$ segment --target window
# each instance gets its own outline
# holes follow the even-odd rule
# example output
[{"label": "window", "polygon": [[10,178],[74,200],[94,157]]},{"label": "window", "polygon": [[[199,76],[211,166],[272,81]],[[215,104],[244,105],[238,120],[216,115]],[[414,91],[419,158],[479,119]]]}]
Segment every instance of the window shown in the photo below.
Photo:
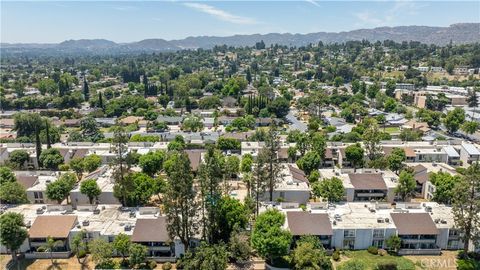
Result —
[{"label": "window", "polygon": [[382,229],[374,229],[373,233],[373,237],[376,238],[383,238],[384,236],[384,230]]},{"label": "window", "polygon": [[354,249],[355,243],[355,241],[353,240],[344,240],[343,244],[343,248],[346,249]]},{"label": "window", "polygon": [[382,240],[375,240],[372,242],[372,246],[374,246],[378,248],[383,248],[384,241]]},{"label": "window", "polygon": [[43,197],[43,193],[41,192],[34,192],[34,203],[44,203]]},{"label": "window", "polygon": [[449,231],[449,237],[458,237],[459,235],[459,231],[457,230],[452,229],[450,230]]},{"label": "window", "polygon": [[458,249],[459,247],[459,240],[448,240],[447,249]]},{"label": "window", "polygon": [[344,230],[344,237],[355,237],[355,230]]}]

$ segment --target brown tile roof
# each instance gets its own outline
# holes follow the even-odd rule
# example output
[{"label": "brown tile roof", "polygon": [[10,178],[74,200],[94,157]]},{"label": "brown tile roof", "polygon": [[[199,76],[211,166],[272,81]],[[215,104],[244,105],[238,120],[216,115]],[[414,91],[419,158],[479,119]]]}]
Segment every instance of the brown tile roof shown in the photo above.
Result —
[{"label": "brown tile roof", "polygon": [[325,155],[325,157],[323,158],[328,159],[333,159],[334,156],[333,155],[334,149],[330,148],[326,148]]},{"label": "brown tile roof", "polygon": [[278,151],[278,158],[283,159],[288,159],[288,148],[280,148]]},{"label": "brown tile roof", "polygon": [[415,151],[410,147],[399,147],[383,146],[383,151],[385,155],[386,156],[390,155],[392,152],[394,148],[399,148],[404,150],[406,157],[416,157]]},{"label": "brown tile roof", "polygon": [[167,224],[166,217],[161,216],[155,219],[137,219],[131,240],[133,242],[166,242],[170,240],[167,229]]},{"label": "brown tile roof", "polygon": [[391,216],[396,227],[399,235],[434,235],[438,234],[438,230],[433,221],[429,213],[391,213]]},{"label": "brown tile roof", "polygon": [[359,189],[364,190],[377,189],[384,190],[388,189],[381,174],[363,173],[357,173],[355,174],[348,174],[350,181],[354,187],[354,189]]},{"label": "brown tile roof", "polygon": [[120,122],[120,123],[128,125],[131,124],[133,124],[143,119],[142,117],[133,116],[129,116],[124,118],[118,121]]},{"label": "brown tile roof", "polygon": [[201,162],[201,155],[204,150],[198,150],[194,149],[196,150],[185,150],[186,155],[187,154],[190,161],[190,164],[191,168],[193,171],[197,171]]},{"label": "brown tile roof", "polygon": [[429,175],[426,173],[419,173],[414,175],[414,178],[418,183],[423,185],[425,183],[429,180]]},{"label": "brown tile roof", "polygon": [[8,119],[0,119],[0,126],[7,127],[14,127],[15,123],[14,125],[14,119],[10,118],[6,118]]},{"label": "brown tile roof", "polygon": [[78,149],[73,153],[75,154],[71,157],[74,158],[84,158],[88,152],[88,149]]},{"label": "brown tile roof", "polygon": [[63,149],[58,149],[59,152],[61,156],[65,159],[69,153],[69,149],[67,149],[61,148]]},{"label": "brown tile roof", "polygon": [[312,213],[300,211],[288,211],[287,214],[287,220],[289,229],[293,235],[333,235],[333,231],[331,223],[328,214],[322,213]]},{"label": "brown tile roof", "polygon": [[54,238],[67,238],[71,229],[74,227],[77,222],[77,216],[71,215],[64,215],[60,216],[39,216],[36,218],[29,231],[29,238],[46,238],[50,236]]},{"label": "brown tile roof", "polygon": [[419,174],[417,173],[423,172],[427,170],[427,168],[420,164],[415,166],[414,165],[413,170],[414,174]]},{"label": "brown tile roof", "polygon": [[16,175],[17,182],[18,182],[26,189],[27,189],[33,186],[37,180],[38,178],[38,176],[28,175],[18,175],[17,177]]},{"label": "brown tile roof", "polygon": [[308,179],[307,179],[305,174],[303,170],[297,168],[291,165],[288,165],[288,168],[293,178],[293,179],[304,182],[308,182]]}]

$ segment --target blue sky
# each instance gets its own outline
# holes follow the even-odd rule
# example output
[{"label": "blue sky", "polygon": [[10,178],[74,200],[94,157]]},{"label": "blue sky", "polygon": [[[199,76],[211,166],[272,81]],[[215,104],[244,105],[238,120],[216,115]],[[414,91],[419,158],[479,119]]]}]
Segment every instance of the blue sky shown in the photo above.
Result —
[{"label": "blue sky", "polygon": [[26,2],[2,0],[0,4],[1,12],[1,42],[46,43],[60,42],[68,39],[103,38],[118,42],[130,42],[148,38],[179,39],[191,36],[209,35],[224,36],[237,34],[268,33],[274,32],[307,33],[325,31],[330,32],[347,31],[362,28],[371,28],[381,26],[416,25],[445,26],[460,22],[480,22],[480,1],[391,1],[387,0],[377,1],[323,1],[319,0],[295,1],[114,1],[85,1],[81,2],[71,1],[30,1]]}]

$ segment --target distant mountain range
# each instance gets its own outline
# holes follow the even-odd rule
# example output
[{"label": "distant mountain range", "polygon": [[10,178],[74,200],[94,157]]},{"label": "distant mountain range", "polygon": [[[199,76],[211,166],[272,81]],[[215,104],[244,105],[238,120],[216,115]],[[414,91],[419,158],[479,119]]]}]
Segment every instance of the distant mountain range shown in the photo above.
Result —
[{"label": "distant mountain range", "polygon": [[375,41],[392,40],[397,42],[408,41],[417,41],[428,44],[444,45],[449,43],[462,44],[480,42],[480,23],[460,23],[444,27],[415,26],[382,27],[371,29],[362,29],[345,32],[321,32],[306,34],[275,33],[265,34],[237,35],[225,37],[208,36],[188,37],[180,40],[148,39],[130,43],[117,43],[103,39],[91,39],[69,40],[56,44],[20,44],[0,43],[1,48],[11,51],[25,51],[43,49],[48,49],[62,52],[80,52],[89,51],[98,53],[129,52],[136,52],[175,51],[184,49],[211,48],[216,45],[241,46],[253,46],[257,42],[263,40],[268,47],[271,43],[292,46],[300,46],[321,41],[327,43],[344,42],[354,40],[364,40]]}]

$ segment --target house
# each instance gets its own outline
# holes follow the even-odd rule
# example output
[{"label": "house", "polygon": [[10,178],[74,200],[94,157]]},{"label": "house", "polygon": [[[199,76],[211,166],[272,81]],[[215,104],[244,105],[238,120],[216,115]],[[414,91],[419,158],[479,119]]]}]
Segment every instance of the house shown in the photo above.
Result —
[{"label": "house", "polygon": [[370,201],[384,201],[393,202],[395,198],[395,194],[394,190],[397,185],[397,174],[387,170],[381,172],[371,169],[360,169],[356,170],[350,169],[333,169],[335,170],[327,169],[320,169],[321,181],[335,177],[341,179],[345,190],[345,198],[347,202]]},{"label": "house", "polygon": [[98,169],[83,178],[70,192],[70,198],[72,206],[76,207],[80,205],[89,205],[90,203],[89,198],[84,194],[80,190],[80,186],[82,182],[91,179],[95,179],[96,182],[102,193],[94,200],[93,204],[120,204],[119,200],[114,196],[114,186],[115,182],[113,174],[113,170],[107,166],[103,166]]},{"label": "house", "polygon": [[460,153],[460,160],[465,167],[468,164],[472,164],[472,162],[478,162],[480,159],[480,152],[478,148],[473,144],[465,142],[461,144]]},{"label": "house", "polygon": [[299,239],[302,236],[310,235],[318,238],[322,244],[324,248],[328,250],[332,248],[332,241],[333,231],[331,222],[328,213],[312,213],[304,211],[288,211],[286,214],[286,222],[287,226],[291,233],[295,241]]},{"label": "house", "polygon": [[50,255],[39,249],[47,244],[47,238],[51,237],[58,243],[55,247],[52,256],[55,258],[68,258],[70,255],[70,251],[69,238],[71,231],[76,225],[78,221],[77,216],[73,215],[46,215],[44,216],[38,216],[33,223],[28,231],[29,237],[30,250],[25,254],[25,258],[29,259],[38,258],[48,258]]},{"label": "house", "polygon": [[424,251],[427,251],[431,254],[439,255],[441,251],[436,243],[439,232],[429,213],[410,213],[392,213],[390,214],[397,230],[397,234],[401,240],[401,247],[399,251],[399,255],[409,255],[417,253],[420,254]]},{"label": "house", "polygon": [[169,261],[173,262],[185,252],[183,244],[178,240],[172,240],[169,235],[167,229],[167,220],[165,216],[160,216],[156,218],[138,218],[136,221],[131,239],[132,243],[137,243],[147,247],[147,257],[152,260],[164,262]]},{"label": "house", "polygon": [[[292,164],[281,164],[281,175],[274,187],[272,198],[273,201],[288,202],[292,202],[305,204],[309,200],[311,191],[309,182],[304,172],[296,167]],[[270,201],[270,196],[268,188],[262,197],[265,201]]]}]

